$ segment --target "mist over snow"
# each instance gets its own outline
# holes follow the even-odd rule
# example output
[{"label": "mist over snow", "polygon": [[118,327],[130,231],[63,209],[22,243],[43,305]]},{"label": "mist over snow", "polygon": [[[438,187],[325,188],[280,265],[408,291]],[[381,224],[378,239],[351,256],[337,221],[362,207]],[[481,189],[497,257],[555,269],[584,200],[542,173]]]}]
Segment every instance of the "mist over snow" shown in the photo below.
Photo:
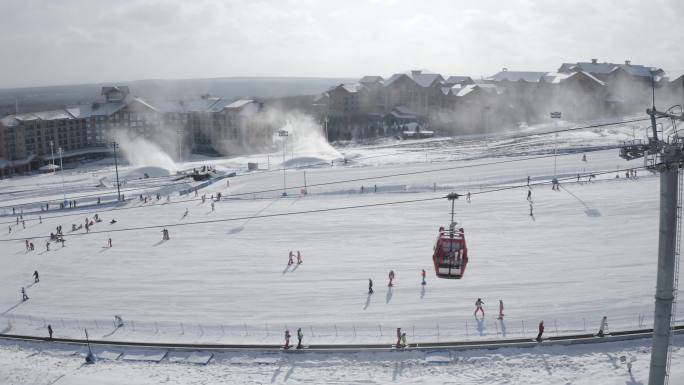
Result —
[{"label": "mist over snow", "polygon": [[113,136],[120,146],[121,152],[130,165],[137,167],[157,167],[165,169],[171,172],[177,170],[176,165],[170,156],[166,153],[157,145],[141,137],[134,137],[122,130],[113,132]]}]

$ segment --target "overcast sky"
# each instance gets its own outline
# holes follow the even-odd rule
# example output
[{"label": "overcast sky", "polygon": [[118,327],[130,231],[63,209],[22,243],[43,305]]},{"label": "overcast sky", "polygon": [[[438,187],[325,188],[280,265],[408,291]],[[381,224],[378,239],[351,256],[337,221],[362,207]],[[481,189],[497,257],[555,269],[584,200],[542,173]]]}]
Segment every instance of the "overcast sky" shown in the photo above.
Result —
[{"label": "overcast sky", "polygon": [[684,1],[680,0],[577,0],[571,1],[477,0],[365,0],[288,0],[276,1],[240,0],[0,0],[0,11],[3,15],[0,25],[0,88],[161,78],[196,78],[244,76],[357,77],[364,75],[388,75],[418,67],[447,75],[489,76],[505,66],[511,70],[555,71],[562,62],[589,61],[592,57],[603,61],[622,62],[627,59],[635,63],[679,71],[684,70]]}]

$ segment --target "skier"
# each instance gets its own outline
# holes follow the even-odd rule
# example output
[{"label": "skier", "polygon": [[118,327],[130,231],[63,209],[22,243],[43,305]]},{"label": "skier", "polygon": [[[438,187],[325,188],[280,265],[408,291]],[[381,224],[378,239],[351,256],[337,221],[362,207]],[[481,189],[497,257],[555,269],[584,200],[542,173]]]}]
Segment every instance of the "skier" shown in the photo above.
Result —
[{"label": "skier", "polygon": [[30,244],[30,250],[32,251],[36,250],[34,248],[34,245],[31,241]]},{"label": "skier", "polygon": [[29,243],[28,239],[24,241],[26,242],[25,243],[26,251],[29,251]]},{"label": "skier", "polygon": [[111,248],[112,246],[112,239],[110,238],[108,238],[108,247]]},{"label": "skier", "polygon": [[371,295],[374,293],[373,288],[373,283],[372,279],[369,278],[368,281],[368,294]]},{"label": "skier", "polygon": [[502,300],[500,298],[499,303],[499,314],[498,318],[499,320],[503,320],[504,316],[503,309],[504,311],[504,305]]},{"label": "skier", "polygon": [[393,270],[390,270],[388,277],[389,277],[389,282],[388,286],[391,287],[393,286],[393,281],[395,277],[395,274]]},{"label": "skier", "polygon": [[215,209],[215,205],[213,201],[211,204],[211,211],[213,212]]},{"label": "skier", "polygon": [[529,188],[530,184],[530,176],[527,176],[527,185]]},{"label": "skier", "polygon": [[466,199],[466,201],[470,203],[471,201],[471,193],[469,192],[467,192]]},{"label": "skier", "polygon": [[583,162],[587,162],[586,154],[583,154],[582,159]]},{"label": "skier", "polygon": [[25,225],[25,221],[23,220],[21,222],[22,224],[22,228],[25,229],[26,228]]},{"label": "skier", "polygon": [[607,323],[607,317],[605,316],[603,316],[598,333],[597,334],[598,337],[604,337],[604,332],[607,331],[608,324]]},{"label": "skier", "polygon": [[52,339],[53,337],[53,330],[50,324],[49,325],[48,323],[47,328],[49,335],[49,339]]},{"label": "skier", "polygon": [[36,271],[34,271],[33,275],[34,279],[34,283],[39,283],[39,274],[36,269]]},{"label": "skier", "polygon": [[397,340],[396,347],[399,348],[401,347],[401,340],[402,334],[400,326],[398,329],[397,327]]},{"label": "skier", "polygon": [[302,260],[301,253],[298,249],[297,254],[297,263],[298,265],[302,263],[303,262]]},{"label": "skier", "polygon": [[482,306],[485,303],[479,297],[475,303],[476,309],[474,313],[474,316],[477,317],[478,310],[479,311],[483,312],[482,313],[483,318],[485,314]]},{"label": "skier", "polygon": [[536,338],[537,343],[542,341],[542,337],[544,330],[544,324],[543,320],[541,321],[540,322],[538,328],[538,334]]},{"label": "skier", "polygon": [[422,268],[421,275],[422,280],[421,285],[426,285],[426,271],[423,269]]},{"label": "skier", "polygon": [[22,287],[21,290],[22,297],[22,301],[26,301],[30,298],[27,295],[24,287]]},{"label": "skier", "polygon": [[290,339],[291,335],[289,329],[286,329],[285,332],[285,342],[284,349],[289,349],[290,345]]},{"label": "skier", "polygon": [[114,224],[118,222],[114,219],[113,218],[110,222],[110,226],[112,224]]},{"label": "skier", "polygon": [[184,213],[182,218],[188,217],[187,216],[189,211],[186,207],[186,209]]},{"label": "skier", "polygon": [[292,265],[294,263],[293,258],[294,258],[294,254],[291,250],[289,253],[288,266]]},{"label": "skier", "polygon": [[46,242],[46,251],[50,251],[50,242]]},{"label": "skier", "polygon": [[39,215],[39,224],[42,224],[42,216]]},{"label": "skier", "polygon": [[298,327],[297,332],[298,344],[296,348],[298,349],[302,349],[303,347],[302,345],[303,333],[300,327],[299,329]]},{"label": "skier", "polygon": [[404,331],[401,335],[401,344],[404,349],[407,345],[407,341],[406,334]]},{"label": "skier", "polygon": [[529,201],[531,201],[532,198],[531,197],[532,193],[531,195],[531,190],[528,190],[527,199]]}]

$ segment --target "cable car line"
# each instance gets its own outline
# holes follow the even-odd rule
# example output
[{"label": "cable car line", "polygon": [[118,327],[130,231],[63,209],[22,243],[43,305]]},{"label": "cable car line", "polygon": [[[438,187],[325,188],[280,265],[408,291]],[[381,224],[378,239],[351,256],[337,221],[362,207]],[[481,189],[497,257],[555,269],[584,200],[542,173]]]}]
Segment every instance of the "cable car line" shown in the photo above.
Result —
[{"label": "cable car line", "polygon": [[[440,200],[446,199],[447,195],[441,195],[437,197],[421,198],[406,200],[356,205],[308,210],[293,212],[288,212],[217,219],[178,223],[171,223],[156,225],[143,226],[79,233],[66,234],[65,237],[91,235],[118,232],[175,227],[238,221],[250,219],[257,219],[316,213],[348,210],[366,208],[416,203]],[[514,185],[471,193],[471,195],[479,195],[529,187],[526,185]],[[647,168],[646,167],[633,167],[624,169],[580,174],[582,176],[610,174],[630,170]],[[24,241],[27,237],[16,238],[0,239],[0,242],[19,241]],[[549,180],[531,183],[530,186],[548,185],[553,182]],[[49,236],[36,236],[27,238],[34,239],[50,238]],[[568,177],[566,178],[560,178],[557,180],[572,180],[577,177]],[[461,196],[464,194],[457,194]]]},{"label": "cable car line", "polygon": [[[463,169],[509,163],[554,157],[553,153],[538,156],[516,159],[508,159],[483,163],[462,165],[436,169],[381,175],[369,177],[357,178],[312,184],[288,187],[291,189],[297,189],[323,186],[387,178],[401,176],[405,176],[435,172],[448,171],[456,169]],[[116,207],[106,210],[89,210],[66,214],[44,217],[41,219],[48,219],[82,215],[87,213],[104,211],[109,212],[115,211],[154,207],[159,206],[157,203],[153,205],[144,205],[128,207]],[[223,195],[226,198],[260,194],[274,192],[280,192],[282,188],[271,189]],[[191,199],[178,200],[171,202],[166,202],[160,205],[178,204],[202,200],[200,198],[189,198]],[[575,153],[568,153],[564,154],[560,154],[557,156],[566,156],[575,155]],[[606,149],[598,149],[585,152],[589,153],[599,151],[603,151]],[[12,221],[0,222],[0,224],[11,224],[16,222]],[[25,221],[34,221],[37,219],[28,219]],[[26,215],[34,214],[38,212],[31,212]]]}]

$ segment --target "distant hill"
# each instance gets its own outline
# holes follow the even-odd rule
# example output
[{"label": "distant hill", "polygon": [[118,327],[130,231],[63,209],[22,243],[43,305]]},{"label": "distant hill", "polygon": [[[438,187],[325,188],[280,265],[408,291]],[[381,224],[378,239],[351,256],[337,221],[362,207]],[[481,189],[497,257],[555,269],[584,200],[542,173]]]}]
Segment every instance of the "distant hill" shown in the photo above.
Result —
[{"label": "distant hill", "polygon": [[262,99],[276,99],[290,96],[309,95],[316,95],[340,83],[357,81],[358,79],[340,78],[259,77],[229,77],[225,78],[168,80],[158,79],[108,83],[6,89],[0,89],[0,116],[15,113],[15,97],[18,101],[19,112],[39,111],[102,100],[100,93],[102,85],[127,85],[133,95],[151,100],[172,100],[197,98],[204,94],[208,94],[230,98],[247,97],[254,97]]}]

